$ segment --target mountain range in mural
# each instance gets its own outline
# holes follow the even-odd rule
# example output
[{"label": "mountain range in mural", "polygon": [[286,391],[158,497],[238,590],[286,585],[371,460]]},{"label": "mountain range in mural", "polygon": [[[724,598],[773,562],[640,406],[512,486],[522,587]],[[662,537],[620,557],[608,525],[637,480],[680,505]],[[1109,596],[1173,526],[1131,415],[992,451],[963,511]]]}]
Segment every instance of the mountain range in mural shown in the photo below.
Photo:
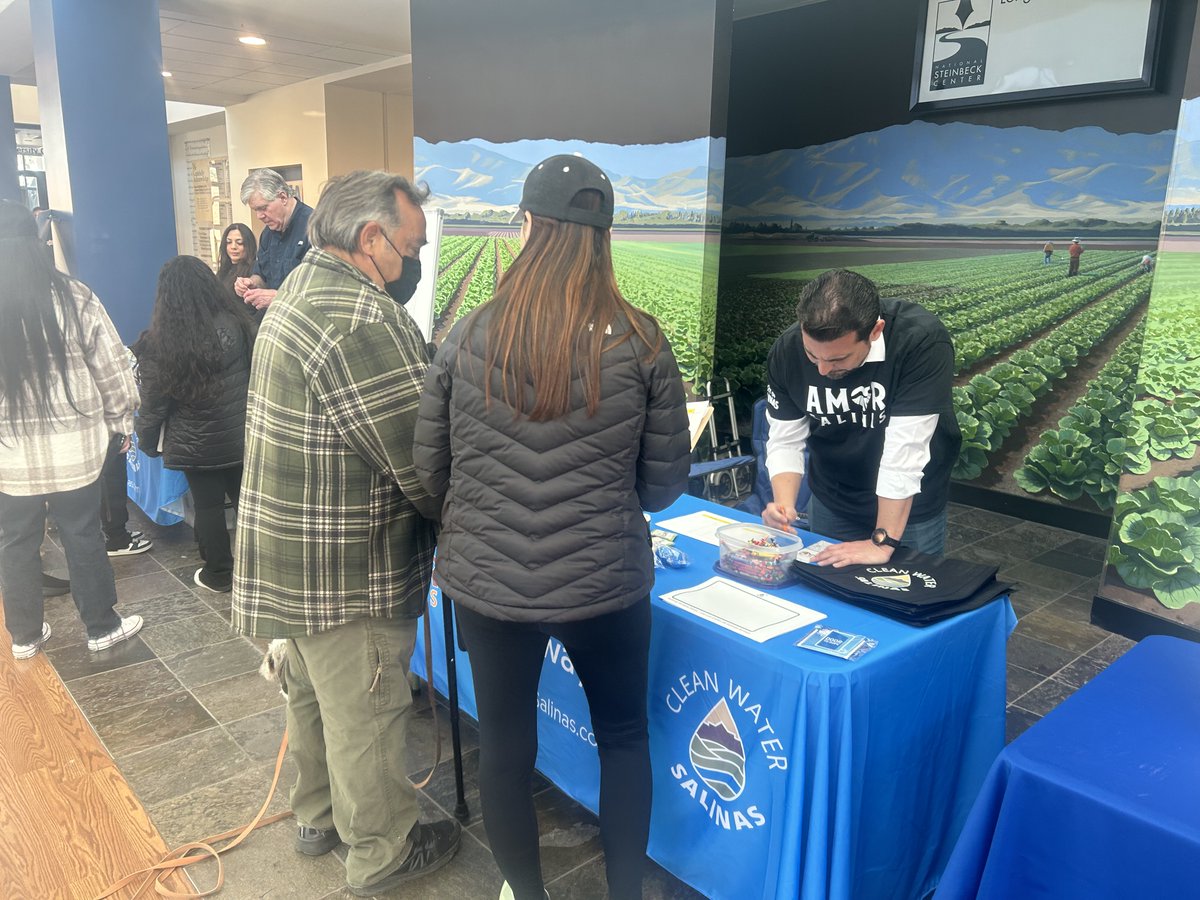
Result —
[{"label": "mountain range in mural", "polygon": [[883,226],[914,222],[936,223],[1027,222],[1039,219],[1090,218],[1128,222],[1159,221],[1171,160],[1174,132],[1115,134],[1093,126],[1054,131],[1024,126],[1008,128],[957,123],[937,124],[919,121],[810,147],[728,159],[725,176],[725,222],[797,222],[807,226]]},{"label": "mountain range in mural", "polygon": [[[414,141],[414,173],[417,182],[427,182],[433,194],[432,202],[453,214],[517,208],[524,180],[534,165],[547,155],[545,142],[538,142],[534,159],[515,156],[526,148],[518,144],[489,146],[469,141],[430,143],[418,137]],[[677,158],[679,169],[657,177],[640,177],[621,172],[622,148],[617,145],[602,145],[592,154],[587,143],[564,142],[552,152],[581,152],[602,166],[613,182],[616,211],[651,212],[689,212],[720,211],[720,169],[710,169],[707,142],[691,141],[681,145],[656,145],[666,159]],[[637,165],[638,153],[631,147],[627,157],[630,167]],[[723,161],[723,154],[717,153],[714,161]],[[641,145],[635,149],[643,152],[646,146]]]}]

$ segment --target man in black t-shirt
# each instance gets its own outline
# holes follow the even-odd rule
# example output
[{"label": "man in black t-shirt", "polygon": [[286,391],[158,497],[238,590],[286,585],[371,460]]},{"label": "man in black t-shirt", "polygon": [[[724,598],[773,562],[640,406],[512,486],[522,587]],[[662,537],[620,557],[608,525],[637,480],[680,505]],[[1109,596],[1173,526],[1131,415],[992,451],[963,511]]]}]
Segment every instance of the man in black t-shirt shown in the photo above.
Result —
[{"label": "man in black t-shirt", "polygon": [[952,404],[953,346],[949,334],[937,318],[915,303],[881,299],[871,280],[847,270],[830,270],[804,287],[797,309],[797,321],[775,342],[767,362],[769,438],[765,457],[775,499],[763,510],[763,523],[789,532],[796,517],[795,502],[805,470],[806,450],[811,495],[809,530],[844,541],[817,555],[818,564],[886,563],[899,545],[927,553],[943,554],[949,478],[962,441]]}]

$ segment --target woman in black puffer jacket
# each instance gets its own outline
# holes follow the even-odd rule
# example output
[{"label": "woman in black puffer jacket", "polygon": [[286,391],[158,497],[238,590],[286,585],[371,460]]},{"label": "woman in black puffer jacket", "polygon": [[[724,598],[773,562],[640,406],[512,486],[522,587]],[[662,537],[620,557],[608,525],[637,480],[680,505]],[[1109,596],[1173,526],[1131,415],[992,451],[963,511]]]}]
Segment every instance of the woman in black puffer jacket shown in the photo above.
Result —
[{"label": "woman in black puffer jacket", "polygon": [[140,448],[150,456],[162,455],[165,467],[185,472],[195,508],[194,530],[204,564],[194,573],[195,584],[215,592],[231,591],[233,561],[224,512],[226,495],[237,506],[243,468],[245,413],[255,324],[246,307],[225,290],[208,266],[193,256],[179,256],[165,264],[160,273],[151,324],[135,345],[142,403],[136,427]]},{"label": "woman in black puffer jacket", "polygon": [[494,857],[507,882],[502,897],[530,900],[544,897],[530,780],[537,752],[537,688],[548,637],[562,641],[586,692],[601,761],[600,822],[611,899],[640,898],[650,814],[651,782],[646,706],[653,567],[648,529],[641,510],[661,511],[684,492],[690,463],[684,385],[669,344],[653,318],[633,308],[619,293],[611,263],[612,188],[601,169],[580,156],[552,156],[534,169],[525,183],[522,199],[524,247],[499,284],[495,297],[455,326],[438,352],[427,377],[415,434],[414,465],[427,490],[443,501],[436,571],[440,587],[458,606],[458,620],[472,664],[480,727],[480,787],[485,827]]}]

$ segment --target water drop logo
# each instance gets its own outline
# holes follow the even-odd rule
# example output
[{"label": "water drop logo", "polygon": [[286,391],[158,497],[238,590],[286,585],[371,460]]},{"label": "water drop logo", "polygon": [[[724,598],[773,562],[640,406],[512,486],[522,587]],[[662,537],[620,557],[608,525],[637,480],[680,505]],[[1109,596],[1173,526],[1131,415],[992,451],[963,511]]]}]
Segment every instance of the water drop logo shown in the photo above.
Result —
[{"label": "water drop logo", "polygon": [[704,783],[724,801],[729,801],[738,797],[744,789],[746,777],[745,772],[746,755],[741,738],[726,701],[723,697],[709,712],[693,734],[689,747],[689,756],[693,767]]},{"label": "water drop logo", "polygon": [[905,572],[895,574],[878,576],[871,578],[872,583],[879,587],[884,588],[903,590],[907,590],[911,585],[911,578],[909,574]]}]

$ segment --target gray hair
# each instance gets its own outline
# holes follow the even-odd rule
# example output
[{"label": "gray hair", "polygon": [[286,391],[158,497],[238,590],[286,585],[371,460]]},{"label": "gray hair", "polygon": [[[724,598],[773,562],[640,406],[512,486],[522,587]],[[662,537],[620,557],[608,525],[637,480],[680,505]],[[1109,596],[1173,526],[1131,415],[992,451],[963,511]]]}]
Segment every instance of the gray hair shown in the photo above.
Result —
[{"label": "gray hair", "polygon": [[251,172],[243,182],[241,187],[240,199],[243,204],[248,205],[255,194],[259,195],[263,200],[272,200],[280,191],[290,198],[294,193],[293,189],[277,171],[267,168],[263,168]]},{"label": "gray hair", "polygon": [[389,228],[397,228],[402,223],[395,194],[401,192],[414,206],[421,207],[429,197],[430,191],[427,185],[415,186],[404,177],[384,171],[360,171],[329,179],[309,220],[309,239],[312,245],[322,249],[333,248],[352,253],[358,249],[358,242],[362,229],[371,222],[378,222]]}]

